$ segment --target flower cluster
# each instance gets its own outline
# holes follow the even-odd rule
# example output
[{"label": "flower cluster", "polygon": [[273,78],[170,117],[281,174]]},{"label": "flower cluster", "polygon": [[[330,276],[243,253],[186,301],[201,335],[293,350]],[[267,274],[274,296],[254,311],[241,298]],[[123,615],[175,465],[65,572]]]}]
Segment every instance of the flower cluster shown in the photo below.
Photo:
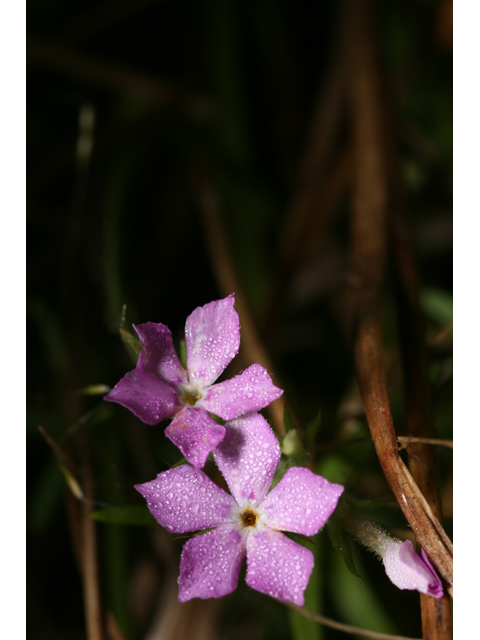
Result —
[{"label": "flower cluster", "polygon": [[[164,324],[148,323],[134,327],[142,344],[136,368],[125,376],[104,399],[124,405],[144,422],[153,425],[167,418],[173,418],[165,433],[178,447],[189,463],[159,474],[155,480],[136,486],[157,521],[169,531],[179,533],[210,529],[185,543],[180,562],[179,601],[183,602],[195,597],[203,598],[220,597],[236,589],[243,557],[247,557],[247,582],[252,588],[280,599],[303,605],[306,587],[314,564],[313,553],[281,533],[287,531],[312,536],[323,526],[335,508],[344,487],[329,482],[305,468],[291,468],[268,494],[281,454],[278,441],[264,418],[257,412],[282,394],[263,367],[256,363],[232,379],[216,384],[216,380],[239,350],[240,328],[233,294],[222,300],[214,301],[196,309],[187,319],[185,329],[186,371],[175,352],[170,330]],[[211,451],[232,495],[222,490],[201,469]],[[211,413],[227,421],[225,425],[218,424]]]},{"label": "flower cluster", "polygon": [[[217,379],[239,350],[240,328],[233,295],[195,309],[187,319],[185,328],[186,370],[182,365],[175,351],[170,330],[165,325],[151,322],[134,326],[142,344],[137,365],[104,398],[125,406],[145,423],[153,425],[167,418],[173,418],[164,432],[190,462],[159,474],[156,479],[136,486],[156,520],[169,531],[177,533],[206,531],[191,538],[184,546],[180,560],[179,601],[223,596],[235,590],[244,556],[247,561],[246,582],[252,588],[276,598],[303,606],[305,589],[314,565],[313,553],[285,535],[283,531],[312,536],[322,528],[334,510],[344,488],[302,467],[291,467],[269,493],[281,454],[279,443],[266,421],[258,412],[283,394],[262,366],[254,364],[232,379],[215,384]],[[382,548],[387,575],[398,588],[413,588],[438,597],[443,593],[441,583],[423,551],[420,559],[411,544],[388,540]],[[215,484],[201,469],[211,453],[230,490],[229,494]],[[214,416],[227,422],[223,425],[218,423]],[[365,528],[363,538],[371,536]]]}]

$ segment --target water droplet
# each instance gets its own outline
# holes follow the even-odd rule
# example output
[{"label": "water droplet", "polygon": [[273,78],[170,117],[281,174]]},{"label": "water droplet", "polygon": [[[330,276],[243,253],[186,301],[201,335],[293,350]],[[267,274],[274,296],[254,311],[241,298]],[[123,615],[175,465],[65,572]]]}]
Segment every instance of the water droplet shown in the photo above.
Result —
[{"label": "water droplet", "polygon": [[199,510],[200,505],[197,503],[191,503],[189,509],[190,507],[190,511],[194,514],[197,514]]}]

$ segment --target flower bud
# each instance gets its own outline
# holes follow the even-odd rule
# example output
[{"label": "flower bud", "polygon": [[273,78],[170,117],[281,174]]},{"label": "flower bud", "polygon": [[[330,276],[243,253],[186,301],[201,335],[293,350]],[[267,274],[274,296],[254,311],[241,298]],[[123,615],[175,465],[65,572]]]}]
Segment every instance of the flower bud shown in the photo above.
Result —
[{"label": "flower bud", "polygon": [[421,556],[417,554],[411,540],[407,540],[402,543],[398,542],[391,542],[387,545],[383,559],[387,575],[394,585],[401,589],[417,590],[422,593],[438,598],[443,597],[443,587],[439,577],[430,562],[423,548],[421,550]]}]

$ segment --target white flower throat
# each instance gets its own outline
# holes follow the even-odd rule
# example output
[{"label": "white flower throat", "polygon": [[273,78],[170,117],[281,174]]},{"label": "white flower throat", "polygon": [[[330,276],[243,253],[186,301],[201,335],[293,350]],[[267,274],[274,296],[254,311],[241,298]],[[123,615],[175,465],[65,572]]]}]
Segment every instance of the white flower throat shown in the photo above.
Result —
[{"label": "white flower throat", "polygon": [[199,387],[200,386],[187,384],[185,385],[181,385],[178,390],[178,396],[181,402],[185,405],[191,406],[195,406],[198,401],[204,397],[204,393],[202,391]]},{"label": "white flower throat", "polygon": [[232,513],[232,518],[239,532],[245,534],[262,531],[265,526],[265,519],[266,515],[264,511],[261,507],[254,507],[246,501],[244,504],[235,508]]}]

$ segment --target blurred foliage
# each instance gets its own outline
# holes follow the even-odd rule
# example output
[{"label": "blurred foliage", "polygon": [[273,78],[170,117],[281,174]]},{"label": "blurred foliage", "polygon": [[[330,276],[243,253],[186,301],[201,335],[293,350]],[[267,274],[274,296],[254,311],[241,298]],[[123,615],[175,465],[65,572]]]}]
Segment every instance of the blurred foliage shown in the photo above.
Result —
[{"label": "blurred foliage", "polygon": [[[337,296],[345,277],[348,241],[347,197],[339,204],[322,253],[289,274],[278,307],[272,307],[272,297],[282,278],[281,244],[319,90],[324,86],[335,43],[338,2],[207,0],[78,1],[29,0],[27,21],[28,63],[28,301],[27,443],[29,572],[27,581],[29,638],[33,640],[73,640],[86,638],[81,580],[72,548],[72,524],[64,478],[53,454],[36,428],[41,424],[70,459],[83,487],[86,454],[94,477],[94,516],[97,521],[101,583],[106,605],[128,640],[144,638],[159,605],[174,587],[182,541],[156,528],[125,525],[151,521],[133,485],[150,480],[179,461],[179,453],[158,427],[147,427],[121,406],[104,403],[99,395],[132,369],[138,345],[130,324],[152,321],[168,325],[180,353],[186,316],[196,307],[223,296],[212,270],[194,180],[204,170],[219,196],[232,257],[248,302],[290,404],[285,421],[301,443],[301,462],[371,501],[390,499],[365,423]],[[429,350],[429,368],[436,431],[441,439],[452,436],[451,336],[439,341],[434,336],[452,320],[451,219],[452,197],[452,54],[445,3],[440,0],[385,0],[377,6],[382,61],[394,99],[400,137],[402,171],[413,222]],[[398,593],[375,558],[354,545],[351,556],[362,579],[353,576],[324,531],[315,537],[316,567],[305,595],[308,609],[348,623],[394,633],[420,635],[418,594]],[[277,602],[247,588],[241,576],[237,591],[221,600],[213,621],[221,638],[332,640],[345,635],[307,620]],[[394,419],[399,434],[404,422],[397,334],[393,294],[388,290],[385,299],[385,345]],[[446,516],[451,519],[451,453],[439,450]],[[371,514],[386,527],[406,528],[401,512],[380,502]],[[226,375],[239,371],[235,360]],[[283,472],[292,462],[283,455]]]}]

